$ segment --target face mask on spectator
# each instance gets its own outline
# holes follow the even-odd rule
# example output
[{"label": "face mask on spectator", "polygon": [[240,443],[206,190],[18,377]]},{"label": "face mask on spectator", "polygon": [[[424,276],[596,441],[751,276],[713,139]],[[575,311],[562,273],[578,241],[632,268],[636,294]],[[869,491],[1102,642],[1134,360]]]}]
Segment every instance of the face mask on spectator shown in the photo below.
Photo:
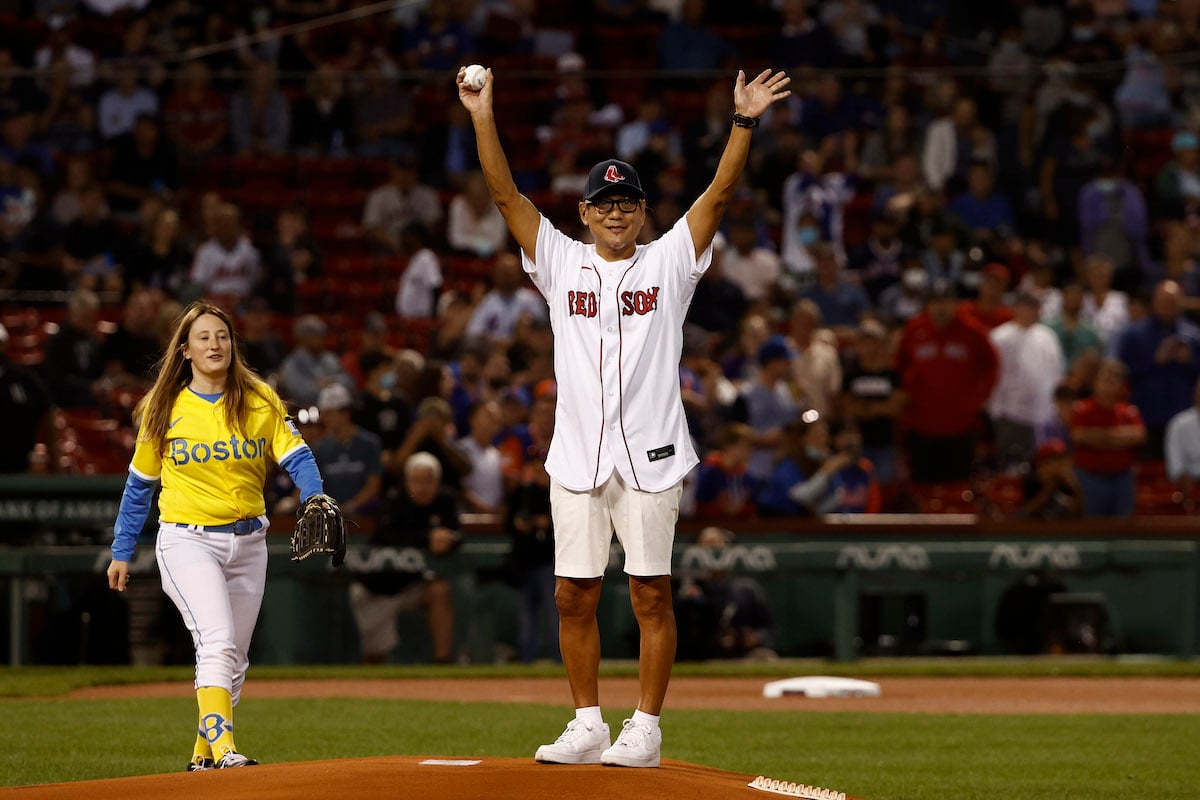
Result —
[{"label": "face mask on spectator", "polygon": [[926,273],[923,271],[910,269],[904,272],[902,276],[903,287],[912,292],[919,292],[925,289],[928,282]]},{"label": "face mask on spectator", "polygon": [[798,235],[801,243],[807,247],[819,241],[820,237],[820,233],[816,228],[809,226],[799,228]]}]

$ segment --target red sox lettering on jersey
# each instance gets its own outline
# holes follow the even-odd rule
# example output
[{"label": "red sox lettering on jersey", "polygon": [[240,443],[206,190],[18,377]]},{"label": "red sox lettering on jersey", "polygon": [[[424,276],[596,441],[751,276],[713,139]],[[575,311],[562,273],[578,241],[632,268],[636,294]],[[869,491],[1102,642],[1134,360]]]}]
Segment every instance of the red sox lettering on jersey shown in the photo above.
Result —
[{"label": "red sox lettering on jersey", "polygon": [[685,217],[653,244],[639,246],[632,259],[607,263],[596,255],[595,247],[571,239],[543,218],[539,230],[534,264],[524,253],[523,267],[548,301],[555,334],[554,359],[558,390],[555,431],[546,463],[547,471],[568,490],[583,491],[601,486],[616,469],[630,486],[653,493],[670,488],[698,463],[688,430],[681,399],[679,377],[683,322],[697,282],[711,262],[711,247],[697,260]]},{"label": "red sox lettering on jersey", "polygon": [[[654,286],[646,290],[628,291],[622,292],[620,298],[622,315],[629,316],[634,314],[643,315],[653,312],[657,308],[658,302],[659,286]],[[567,295],[568,316],[578,315],[588,317],[596,317],[599,306],[598,294],[594,292],[583,292],[569,291]]]}]

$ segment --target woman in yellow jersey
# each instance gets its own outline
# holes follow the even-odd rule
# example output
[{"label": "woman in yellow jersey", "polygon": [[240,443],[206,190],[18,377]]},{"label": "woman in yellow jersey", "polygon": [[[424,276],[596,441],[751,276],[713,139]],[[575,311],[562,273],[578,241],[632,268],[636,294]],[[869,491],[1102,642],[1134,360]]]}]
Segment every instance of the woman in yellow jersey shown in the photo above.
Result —
[{"label": "woman in yellow jersey", "polygon": [[200,722],[188,771],[253,765],[258,763],[236,751],[232,711],[238,700],[248,664],[247,654],[263,595],[267,563],[266,535],[268,526],[263,489],[271,460],[286,469],[300,490],[302,500],[314,495],[328,503],[314,458],[277,394],[247,367],[236,347],[232,322],[224,310],[199,301],[183,312],[160,362],[155,383],[137,409],[139,432],[114,530],[113,557],[107,571],[110,589],[124,591],[137,538],[146,520],[156,485],[161,483],[156,553],[163,589],[178,608],[196,648],[195,682]]}]

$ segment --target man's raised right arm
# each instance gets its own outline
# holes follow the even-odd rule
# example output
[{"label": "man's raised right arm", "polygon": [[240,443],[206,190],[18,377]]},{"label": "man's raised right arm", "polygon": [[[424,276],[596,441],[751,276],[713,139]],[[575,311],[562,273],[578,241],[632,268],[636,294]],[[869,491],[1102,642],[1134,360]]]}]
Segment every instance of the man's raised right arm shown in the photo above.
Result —
[{"label": "man's raised right arm", "polygon": [[460,100],[469,112],[476,135],[479,160],[492,198],[505,220],[514,239],[530,260],[534,260],[541,214],[529,199],[519,192],[514,181],[500,141],[493,111],[492,97],[494,78],[489,68],[484,86],[478,91],[465,84],[465,68],[460,68],[456,80]]}]

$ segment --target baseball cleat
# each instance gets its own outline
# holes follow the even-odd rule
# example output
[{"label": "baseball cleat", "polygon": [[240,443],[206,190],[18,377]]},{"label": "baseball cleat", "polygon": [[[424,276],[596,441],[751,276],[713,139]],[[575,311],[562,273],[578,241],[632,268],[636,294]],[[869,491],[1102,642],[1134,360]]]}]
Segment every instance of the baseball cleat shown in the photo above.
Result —
[{"label": "baseball cleat", "polygon": [[574,764],[600,764],[601,755],[610,744],[609,726],[605,723],[593,723],[574,718],[554,743],[540,746],[535,753],[535,761],[545,763]]},{"label": "baseball cleat", "polygon": [[215,769],[222,769],[258,765],[258,761],[235,752],[231,751],[225,754],[215,764]]},{"label": "baseball cleat", "polygon": [[215,765],[213,759],[196,756],[187,765],[187,772],[198,771],[204,771],[214,769]]},{"label": "baseball cleat", "polygon": [[652,768],[660,765],[661,742],[662,738],[660,729],[638,724],[630,718],[623,721],[623,728],[613,745],[604,751],[600,758],[602,765]]}]

